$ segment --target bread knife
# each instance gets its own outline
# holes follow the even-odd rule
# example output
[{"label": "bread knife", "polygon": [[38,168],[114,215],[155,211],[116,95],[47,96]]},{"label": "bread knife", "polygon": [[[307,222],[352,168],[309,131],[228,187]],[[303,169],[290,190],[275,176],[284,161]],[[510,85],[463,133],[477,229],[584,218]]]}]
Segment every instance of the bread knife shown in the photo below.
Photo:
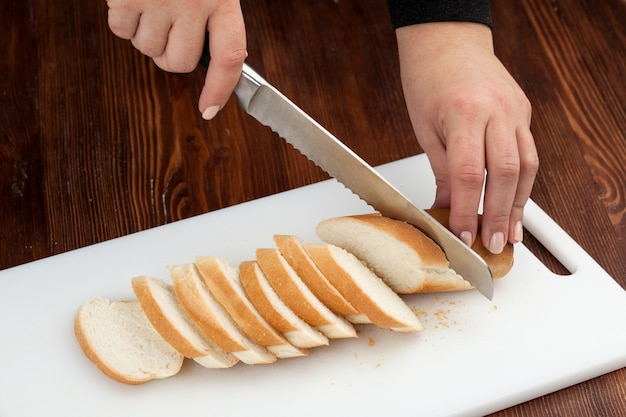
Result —
[{"label": "bread knife", "polygon": [[[267,126],[326,172],[343,184],[381,214],[388,217],[406,222],[418,228],[442,247],[453,269],[489,300],[493,298],[493,279],[490,269],[484,260],[426,212],[414,204],[384,178],[366,162],[270,84],[248,65],[244,64],[242,74],[234,90],[241,108],[261,123]],[[205,66],[208,62],[208,52],[205,47],[205,53],[201,61]]]}]

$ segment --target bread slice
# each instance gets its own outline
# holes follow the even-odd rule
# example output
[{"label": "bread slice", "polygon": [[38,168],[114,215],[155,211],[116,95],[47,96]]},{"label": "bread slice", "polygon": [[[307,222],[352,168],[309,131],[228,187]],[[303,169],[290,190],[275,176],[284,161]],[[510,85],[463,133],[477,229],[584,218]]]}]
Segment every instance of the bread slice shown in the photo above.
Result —
[{"label": "bread slice", "polygon": [[354,327],[346,320],[336,315],[315,296],[281,254],[278,249],[260,248],[256,250],[257,263],[278,296],[295,314],[307,323],[321,332],[328,338],[350,338],[357,337]]},{"label": "bread slice", "polygon": [[197,257],[196,264],[201,276],[212,294],[228,312],[240,328],[256,343],[267,348],[271,352],[279,358],[288,358],[308,355],[308,351],[297,347],[290,343],[269,324],[257,310],[246,295],[239,278],[238,270],[230,265],[223,259],[216,257]]},{"label": "bread slice", "polygon": [[241,281],[248,297],[263,317],[293,345],[303,348],[308,348],[328,345],[328,338],[320,332],[312,327],[299,317],[284,303],[274,290],[259,266],[257,262],[251,261],[241,262],[239,269]]},{"label": "bread slice", "polygon": [[266,364],[276,362],[276,357],[266,349],[250,340],[239,328],[223,307],[213,296],[200,276],[195,265],[191,264],[172,266],[170,270],[174,289],[186,312],[209,339],[225,351],[229,352],[246,364]]},{"label": "bread slice", "polygon": [[449,263],[441,247],[419,230],[408,223],[392,219],[376,214],[367,214],[326,219],[318,224],[316,231],[322,240],[345,249],[363,261],[397,293],[406,294],[421,292],[455,291],[468,289],[472,286],[449,267]]},{"label": "bread slice", "polygon": [[132,279],[132,287],[146,316],[153,326],[165,340],[183,355],[194,359],[203,366],[213,368],[225,368],[233,366],[238,360],[232,355],[220,348],[205,336],[186,313],[172,287],[160,279],[141,276]]},{"label": "bread slice", "polygon": [[[483,245],[480,230],[481,230],[482,216],[478,215],[478,232],[475,240],[471,248],[480,256],[483,258],[490,268],[494,279],[499,279],[505,276],[512,269],[514,262],[514,245],[510,243],[506,244],[503,250],[500,254],[493,254]],[[445,227],[449,229],[449,209],[441,208],[431,209],[426,210],[429,214]]]},{"label": "bread slice", "polygon": [[370,323],[366,316],[362,314],[344,298],[322,273],[309,256],[304,249],[303,243],[297,236],[289,235],[274,235],[274,240],[278,249],[287,262],[293,269],[303,282],[317,298],[333,312],[344,317],[349,321],[356,324],[363,324]]},{"label": "bread slice", "polygon": [[181,354],[165,341],[153,327],[136,301],[120,301],[110,302],[105,298],[95,298],[84,303],[79,309],[75,317],[74,330],[76,338],[84,353],[104,374],[119,382],[136,385],[155,379],[165,378],[177,374],[181,368],[184,358]]},{"label": "bread slice", "polygon": [[314,245],[304,244],[305,250],[328,279],[349,302],[363,313],[377,326],[403,332],[412,332],[424,330],[418,318],[399,296],[355,256],[342,248],[329,244]]}]

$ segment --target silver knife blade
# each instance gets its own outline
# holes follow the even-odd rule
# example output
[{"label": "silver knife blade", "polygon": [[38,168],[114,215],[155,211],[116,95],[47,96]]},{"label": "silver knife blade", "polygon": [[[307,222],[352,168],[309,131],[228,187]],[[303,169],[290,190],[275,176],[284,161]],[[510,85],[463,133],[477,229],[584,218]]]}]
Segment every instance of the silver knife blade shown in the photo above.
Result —
[{"label": "silver knife blade", "polygon": [[245,63],[242,75],[235,89],[241,107],[249,114],[263,124],[267,126],[325,171],[343,184],[384,216],[404,221],[418,228],[443,248],[452,268],[487,298],[491,300],[493,296],[493,284],[492,273],[484,260],[426,212],[414,204],[355,153],[287,98]]}]

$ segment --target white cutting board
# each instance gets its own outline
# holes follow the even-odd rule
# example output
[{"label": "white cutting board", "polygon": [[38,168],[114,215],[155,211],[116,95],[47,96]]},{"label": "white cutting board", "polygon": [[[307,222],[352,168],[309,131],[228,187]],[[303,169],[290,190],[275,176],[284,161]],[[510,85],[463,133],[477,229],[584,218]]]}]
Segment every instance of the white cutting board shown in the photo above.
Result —
[{"label": "white cutting board", "polygon": [[[72,333],[75,310],[86,300],[100,296],[116,299],[134,298],[129,281],[133,276],[146,274],[168,279],[166,265],[193,261],[196,255],[219,255],[234,264],[253,257],[256,247],[271,246],[273,233],[295,234],[310,242],[318,241],[313,229],[323,218],[372,210],[334,179],[92,246],[0,272],[0,417],[49,415],[80,416],[222,416],[251,414],[260,416],[361,415],[480,416],[626,366],[626,292],[531,201],[527,210],[525,226],[574,274],[556,277],[521,244],[515,248],[515,266],[508,276],[496,283],[493,302],[474,292],[406,296],[406,300],[421,315],[426,330],[419,334],[402,334],[363,325],[358,339],[332,341],[329,347],[313,349],[308,357],[281,360],[275,364],[252,366],[241,364],[227,370],[208,370],[188,361],[179,375],[139,386],[128,386],[110,380],[85,358]],[[434,180],[425,156],[417,156],[379,167],[380,172],[420,206],[429,206],[434,198]]]}]

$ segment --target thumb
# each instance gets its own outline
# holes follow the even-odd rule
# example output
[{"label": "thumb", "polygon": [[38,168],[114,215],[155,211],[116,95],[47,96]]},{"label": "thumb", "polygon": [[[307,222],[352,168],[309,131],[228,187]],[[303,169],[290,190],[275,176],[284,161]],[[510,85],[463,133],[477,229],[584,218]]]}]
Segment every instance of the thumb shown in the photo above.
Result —
[{"label": "thumb", "polygon": [[208,120],[212,119],[228,100],[241,75],[243,64],[247,56],[245,27],[238,1],[234,6],[217,9],[211,17],[208,23],[210,42],[209,47],[211,58],[206,72],[205,83],[199,98],[199,109],[204,119]]}]

